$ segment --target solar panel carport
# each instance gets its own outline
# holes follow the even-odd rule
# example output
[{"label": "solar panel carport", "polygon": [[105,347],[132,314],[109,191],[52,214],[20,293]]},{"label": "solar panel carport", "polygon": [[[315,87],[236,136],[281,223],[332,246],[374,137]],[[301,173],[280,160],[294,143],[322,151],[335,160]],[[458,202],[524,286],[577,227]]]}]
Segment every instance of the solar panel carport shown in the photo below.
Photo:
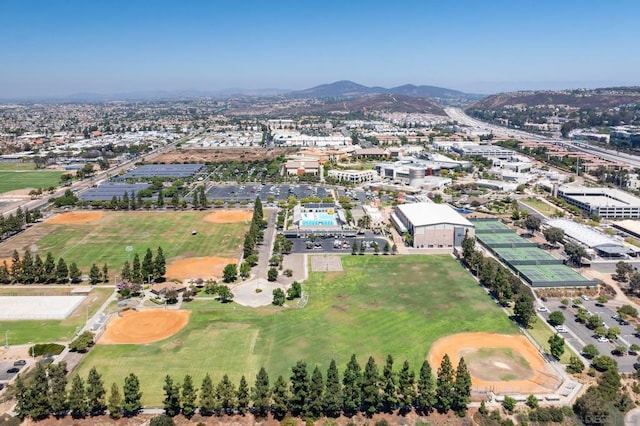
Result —
[{"label": "solar panel carport", "polygon": [[173,178],[185,178],[190,177],[201,171],[204,166],[201,164],[150,164],[137,167],[118,177],[121,180],[158,177]]},{"label": "solar panel carport", "polygon": [[92,188],[80,194],[79,198],[84,201],[108,201],[112,200],[114,196],[120,198],[124,197],[125,192],[130,198],[133,193],[134,196],[140,191],[148,188],[152,185],[148,183],[135,183],[131,184],[122,182],[107,182],[100,184],[97,188]]}]

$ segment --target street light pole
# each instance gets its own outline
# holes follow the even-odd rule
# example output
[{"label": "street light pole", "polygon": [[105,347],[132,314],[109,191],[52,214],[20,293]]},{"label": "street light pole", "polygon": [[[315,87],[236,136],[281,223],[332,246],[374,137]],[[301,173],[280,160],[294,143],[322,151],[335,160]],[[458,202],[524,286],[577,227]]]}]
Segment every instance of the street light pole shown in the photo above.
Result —
[{"label": "street light pole", "polygon": [[5,333],[5,349],[8,349],[9,347],[8,340],[8,336],[9,330],[6,330]]}]

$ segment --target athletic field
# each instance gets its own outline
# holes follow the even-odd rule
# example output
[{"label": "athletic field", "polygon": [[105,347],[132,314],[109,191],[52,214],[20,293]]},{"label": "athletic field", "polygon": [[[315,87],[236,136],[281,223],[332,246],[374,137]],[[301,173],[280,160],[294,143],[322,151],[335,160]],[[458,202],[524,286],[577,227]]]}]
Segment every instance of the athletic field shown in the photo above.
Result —
[{"label": "athletic field", "polygon": [[58,187],[60,180],[60,176],[64,173],[61,171],[35,170],[35,164],[31,163],[9,163],[5,164],[0,164],[0,193],[21,189],[32,188],[41,188]]},{"label": "athletic field", "polygon": [[296,302],[288,302],[292,307],[246,308],[235,304],[223,305],[214,301],[196,301],[181,307],[192,311],[188,325],[175,335],[160,342],[144,345],[95,345],[77,371],[84,377],[93,365],[103,374],[106,385],[116,382],[121,385],[127,373],[134,372],[140,377],[144,405],[160,406],[163,396],[162,386],[164,376],[168,371],[179,383],[187,373],[193,375],[197,388],[207,371],[217,382],[226,372],[236,384],[243,373],[252,386],[258,369],[264,365],[272,381],[280,374],[289,377],[291,367],[298,360],[305,360],[311,368],[317,364],[324,373],[331,359],[336,359],[342,372],[351,354],[356,353],[363,367],[370,355],[374,356],[381,367],[387,354],[393,354],[398,368],[406,358],[416,371],[426,357],[433,342],[441,337],[460,332],[484,332],[514,334],[517,329],[478,285],[451,256],[343,256],[344,272],[312,272],[303,289],[310,295],[306,308],[296,309]]}]

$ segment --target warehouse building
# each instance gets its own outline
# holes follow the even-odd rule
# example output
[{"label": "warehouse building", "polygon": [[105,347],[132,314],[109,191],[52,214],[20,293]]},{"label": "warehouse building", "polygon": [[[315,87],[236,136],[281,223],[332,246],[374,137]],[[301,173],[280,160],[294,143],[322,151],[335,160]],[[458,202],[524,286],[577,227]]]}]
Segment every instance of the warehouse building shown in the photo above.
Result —
[{"label": "warehouse building", "polygon": [[414,248],[451,248],[461,245],[467,231],[470,236],[474,235],[474,225],[448,205],[425,202],[420,203],[406,204],[399,205],[391,216],[392,222],[401,235],[407,233],[411,236],[411,243]]}]

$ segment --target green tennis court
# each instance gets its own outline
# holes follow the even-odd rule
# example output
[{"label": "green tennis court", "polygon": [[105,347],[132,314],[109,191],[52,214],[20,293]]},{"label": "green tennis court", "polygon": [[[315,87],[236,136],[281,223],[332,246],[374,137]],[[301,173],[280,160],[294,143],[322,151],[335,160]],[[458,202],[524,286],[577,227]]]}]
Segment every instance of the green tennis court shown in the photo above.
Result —
[{"label": "green tennis court", "polygon": [[547,286],[584,286],[595,285],[595,282],[584,277],[572,269],[564,265],[518,265],[517,268],[521,276],[534,287]]},{"label": "green tennis court", "polygon": [[500,257],[504,261],[513,265],[517,265],[562,264],[562,260],[554,257],[545,251],[536,247],[514,247],[510,248],[493,248],[492,251]]},{"label": "green tennis court", "polygon": [[496,220],[477,220],[472,222],[475,227],[476,234],[481,233],[486,233],[509,232],[514,232],[508,226],[501,222]]},{"label": "green tennis court", "polygon": [[533,247],[537,245],[519,236],[515,232],[509,233],[486,233],[476,234],[476,238],[483,244],[492,248],[505,247]]}]

